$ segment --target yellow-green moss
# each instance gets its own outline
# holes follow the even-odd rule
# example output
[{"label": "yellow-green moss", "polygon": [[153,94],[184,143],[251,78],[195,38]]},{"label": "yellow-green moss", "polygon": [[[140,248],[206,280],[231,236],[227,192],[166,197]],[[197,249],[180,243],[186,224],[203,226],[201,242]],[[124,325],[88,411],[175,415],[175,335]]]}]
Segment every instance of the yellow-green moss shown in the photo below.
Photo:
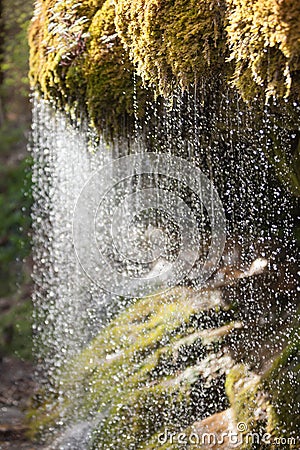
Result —
[{"label": "yellow-green moss", "polygon": [[183,0],[161,2],[157,0],[150,1],[140,0],[133,2],[126,0],[117,1],[116,18],[116,24],[117,30],[137,69],[144,81],[156,86],[161,93],[168,94],[172,89],[175,81],[184,87],[215,72],[224,68],[226,53],[226,46],[224,22],[225,10],[225,1],[204,0],[200,1],[194,0],[189,1]]},{"label": "yellow-green moss", "polygon": [[56,1],[52,0],[38,0],[30,34],[31,52],[31,76],[32,84],[39,87],[46,97],[67,101],[82,94],[82,98],[102,119],[103,109],[110,106],[109,101],[113,100],[117,108],[124,112],[131,108],[132,80],[133,67],[129,56],[143,80],[155,85],[159,92],[169,93],[177,82],[183,87],[216,74],[226,79],[232,78],[233,84],[246,99],[252,99],[258,94],[281,97],[299,93],[299,83],[300,29],[299,24],[300,0],[292,0],[281,2],[274,0],[248,2],[244,0],[178,0],[174,1],[140,0],[133,2],[128,0],[112,1],[85,0],[80,2],[73,0]]},{"label": "yellow-green moss", "polygon": [[260,377],[254,375],[248,372],[244,365],[236,365],[229,373],[226,380],[226,392],[233,409],[236,421],[246,424],[247,430],[252,430],[253,431],[257,429],[257,421],[255,417],[255,411],[262,405],[258,405],[258,400],[260,396]]},{"label": "yellow-green moss", "polygon": [[35,14],[30,31],[30,78],[32,86],[36,87],[46,99],[51,100],[56,106],[67,110],[74,109],[76,114],[85,111],[93,124],[102,132],[123,131],[122,127],[133,115],[133,109],[135,89],[139,106],[138,116],[143,108],[147,92],[141,88],[141,83],[138,79],[135,88],[133,83],[134,72],[133,67],[116,33],[114,22],[115,14],[115,7],[111,0],[102,1],[88,0],[77,2],[70,0],[60,1],[48,0],[37,2]]},{"label": "yellow-green moss", "polygon": [[299,23],[300,7],[300,0],[294,0],[281,1],[275,0],[267,0],[263,1],[257,0],[250,2],[246,0],[227,0],[228,8],[228,18],[229,24],[227,29],[230,52],[230,60],[234,62],[234,68],[233,83],[246,99],[252,99],[257,94],[264,92],[267,96],[289,97],[291,90],[299,94],[299,77],[298,72],[300,68],[300,27]]},{"label": "yellow-green moss", "polygon": [[[153,91],[169,96],[179,84],[183,89],[196,88],[200,100],[210,101],[210,89],[216,87],[221,99],[225,92],[228,99],[227,114],[236,116],[236,88],[251,105],[239,102],[239,109],[251,121],[243,124],[238,123],[238,139],[244,139],[241,129],[250,127],[258,133],[260,129],[266,130],[266,140],[270,140],[265,151],[270,161],[276,168],[279,177],[295,196],[300,194],[299,146],[289,151],[285,142],[280,142],[281,131],[289,130],[291,136],[299,132],[299,113],[293,102],[298,99],[300,48],[298,17],[300,0],[280,2],[275,0],[247,2],[240,0],[178,0],[174,1],[140,0],[133,2],[126,0],[86,0],[78,2],[74,0],[38,0],[30,32],[30,77],[32,85],[56,106],[73,113],[84,113],[100,132],[110,138],[114,135],[128,135],[134,128],[137,116],[142,118],[146,109],[146,102],[153,102]],[[264,109],[265,97],[275,96],[279,99],[276,107],[270,99],[267,115],[274,124],[264,125]],[[220,120],[216,125],[216,132],[223,132],[228,123]],[[151,107],[148,111],[148,126],[151,121]],[[153,86],[149,89],[142,88],[142,83]],[[220,102],[216,102],[216,108],[225,108]],[[290,99],[288,103],[281,99],[287,95]],[[228,88],[228,81],[232,84],[233,89]]]},{"label": "yellow-green moss", "polygon": [[269,394],[272,407],[270,411],[270,416],[267,430],[275,436],[282,436],[286,438],[293,437],[299,441],[300,419],[300,344],[299,335],[296,333],[292,341],[274,363],[272,367],[263,379],[263,387]]}]

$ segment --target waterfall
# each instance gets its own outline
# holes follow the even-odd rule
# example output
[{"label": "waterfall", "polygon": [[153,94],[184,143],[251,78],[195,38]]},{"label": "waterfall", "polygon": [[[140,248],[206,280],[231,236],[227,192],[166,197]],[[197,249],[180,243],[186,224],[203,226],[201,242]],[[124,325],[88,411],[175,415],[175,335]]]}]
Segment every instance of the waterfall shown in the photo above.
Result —
[{"label": "waterfall", "polygon": [[[34,231],[34,279],[36,287],[34,301],[36,315],[35,328],[39,348],[45,349],[43,360],[50,372],[60,366],[63,360],[73,355],[89,341],[95,328],[99,326],[99,316],[96,311],[111,300],[103,291],[100,296],[98,291],[86,276],[74,252],[72,233],[72,219],[77,199],[84,185],[94,170],[102,166],[112,158],[112,152],[103,141],[97,140],[93,133],[85,123],[74,127],[63,114],[55,112],[50,105],[43,101],[35,99],[33,111],[33,145],[34,168],[33,179],[35,203],[33,211]],[[82,244],[84,247],[85,234],[83,229]]]},{"label": "waterfall", "polygon": [[[227,92],[220,99],[211,91],[200,94],[211,98],[209,103],[202,103],[195,87],[194,92],[175,94],[171,105],[167,101],[149,105],[144,123],[136,117],[134,136],[123,136],[108,143],[91,128],[84,117],[71,120],[65,113],[56,111],[49,102],[35,96],[33,111],[32,153],[34,161],[33,178],[34,193],[33,226],[35,292],[33,300],[35,309],[34,333],[40,373],[49,391],[58,392],[63,397],[66,393],[60,391],[60,379],[66,362],[78,355],[113,317],[136,298],[166,291],[178,284],[191,287],[196,291],[220,281],[217,268],[233,265],[242,274],[249,272],[254,261],[259,258],[274,266],[280,253],[293,247],[293,198],[277,183],[275,174],[264,153],[268,138],[268,129],[254,130],[251,110],[241,109],[237,95],[236,104],[230,107]],[[249,314],[257,307],[259,293],[251,284],[241,288],[240,295],[252,299]],[[58,443],[56,448],[83,448],[70,436],[68,447]],[[185,176],[185,163],[194,166],[192,177]],[[205,279],[201,278],[201,267],[210,258]],[[79,408],[73,412],[72,422],[80,419],[82,412]],[[85,438],[91,429],[83,423],[80,429]],[[215,241],[215,255],[210,255],[209,248]],[[102,258],[98,268],[96,262],[99,248]],[[267,301],[275,294],[270,284]],[[99,418],[95,412],[89,423],[93,424]],[[292,314],[294,310],[291,291],[290,304]],[[222,256],[226,233],[227,237],[226,250]],[[70,419],[61,416],[62,425]],[[95,241],[90,242],[94,231]]]}]

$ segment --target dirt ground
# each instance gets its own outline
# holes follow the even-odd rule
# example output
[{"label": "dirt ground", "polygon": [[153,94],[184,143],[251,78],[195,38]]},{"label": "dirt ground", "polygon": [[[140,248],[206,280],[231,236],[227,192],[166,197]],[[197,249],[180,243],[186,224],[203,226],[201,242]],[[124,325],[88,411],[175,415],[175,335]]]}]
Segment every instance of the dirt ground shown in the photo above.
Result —
[{"label": "dirt ground", "polygon": [[34,367],[31,363],[22,361],[12,357],[5,357],[0,362],[0,450],[33,450],[42,449],[43,447],[29,441],[27,437],[26,413],[25,412],[29,405],[30,400],[37,386],[34,375]]}]

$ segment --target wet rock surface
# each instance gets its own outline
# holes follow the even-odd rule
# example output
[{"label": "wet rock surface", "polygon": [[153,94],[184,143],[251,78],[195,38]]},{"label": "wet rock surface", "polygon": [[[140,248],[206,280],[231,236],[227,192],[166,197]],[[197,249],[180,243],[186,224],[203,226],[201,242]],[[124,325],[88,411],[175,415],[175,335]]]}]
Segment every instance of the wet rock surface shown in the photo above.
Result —
[{"label": "wet rock surface", "polygon": [[[165,304],[159,297],[155,303],[143,298],[114,320],[78,357],[69,368],[73,375],[62,380],[74,395],[74,402],[66,397],[61,406],[53,404],[50,410],[40,405],[34,416],[37,424],[30,424],[39,436],[40,427],[57,426],[57,417],[68,417],[68,421],[55,434],[55,438],[49,436],[48,448],[28,441],[25,411],[37,387],[33,375],[34,367],[29,363],[6,357],[1,363],[0,380],[0,449],[64,449],[83,450],[88,449],[92,438],[94,449],[110,448],[111,440],[116,449],[120,448],[119,440],[123,435],[130,436],[133,418],[136,429],[132,444],[137,440],[146,450],[170,447],[158,446],[157,434],[166,428],[174,426],[175,431],[185,430],[186,434],[194,433],[200,438],[206,433],[215,437],[217,445],[208,447],[206,443],[196,448],[231,449],[228,438],[222,441],[222,434],[236,431],[237,422],[244,420],[251,431],[252,417],[244,418],[244,413],[252,401],[252,383],[255,394],[255,411],[259,411],[265,421],[268,399],[262,388],[257,402],[256,387],[284,345],[284,340],[272,344],[273,333],[267,333],[268,324],[260,319],[270,302],[267,298],[261,312],[253,307],[245,294],[249,285],[254,283],[263,296],[268,270],[246,277],[236,277],[234,283],[207,289],[197,293],[190,289],[177,289]],[[292,313],[282,322],[277,320],[280,314],[272,314],[272,328],[287,338],[287,330],[293,328]],[[159,410],[163,412],[157,427],[157,417],[148,414]],[[280,295],[281,301],[290,286],[283,286]],[[83,420],[75,417],[78,406],[83,413]],[[95,421],[96,411],[102,411],[103,415]],[[49,417],[49,421],[42,426],[43,417]],[[145,433],[145,422],[152,427]],[[275,312],[279,305],[276,301],[273,305]],[[225,380],[227,384],[227,397],[225,393]]]},{"label": "wet rock surface", "polygon": [[21,449],[28,450],[42,449],[42,447],[29,441],[27,437],[28,427],[26,420],[26,409],[28,408],[30,400],[37,386],[34,377],[34,367],[32,363],[22,361],[12,357],[5,357],[0,363],[0,449],[4,450],[8,449],[13,450]]},{"label": "wet rock surface", "polygon": [[232,443],[228,435],[231,430],[235,435],[237,432],[234,419],[233,411],[230,407],[229,409],[213,415],[201,421],[197,422],[193,424],[192,429],[200,438],[206,435],[211,436],[210,441],[207,437],[206,441],[204,438],[202,444],[200,441],[198,448],[203,449],[209,448],[213,450],[227,450],[237,448],[237,445]]}]

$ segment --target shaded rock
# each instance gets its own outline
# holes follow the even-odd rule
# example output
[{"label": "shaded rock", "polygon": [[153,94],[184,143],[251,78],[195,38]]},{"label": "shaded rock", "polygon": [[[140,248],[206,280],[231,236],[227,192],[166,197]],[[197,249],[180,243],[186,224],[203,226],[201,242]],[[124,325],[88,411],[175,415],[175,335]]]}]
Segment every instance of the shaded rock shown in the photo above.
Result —
[{"label": "shaded rock", "polygon": [[[235,366],[226,378],[226,389],[234,415],[236,423],[242,422],[245,426],[245,431],[241,448],[246,449],[252,449],[254,444],[249,438],[249,433],[255,434],[260,441],[261,449],[269,448],[274,449],[280,448],[289,449],[299,449],[300,411],[300,368],[299,335],[296,331],[290,343],[275,361],[270,369],[263,376],[258,376],[252,373],[244,366]],[[270,436],[270,443],[264,443],[262,438],[266,435]]]},{"label": "shaded rock", "polygon": [[25,424],[25,418],[24,413],[21,412],[20,409],[13,406],[6,406],[2,405],[0,408],[0,445],[1,441],[12,440],[25,440],[25,435],[28,428]]}]

